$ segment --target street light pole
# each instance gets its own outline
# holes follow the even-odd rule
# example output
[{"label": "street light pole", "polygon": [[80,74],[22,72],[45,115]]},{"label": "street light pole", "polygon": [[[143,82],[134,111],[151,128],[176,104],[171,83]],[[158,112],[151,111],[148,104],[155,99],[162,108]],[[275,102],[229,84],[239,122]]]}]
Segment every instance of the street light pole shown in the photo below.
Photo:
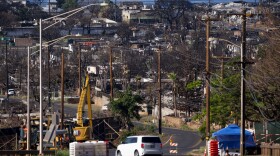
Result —
[{"label": "street light pole", "polygon": [[64,125],[63,126],[64,122],[63,124],[64,118],[64,52],[62,48],[61,57],[61,129],[63,129]]},{"label": "street light pole", "polygon": [[42,19],[40,19],[39,22],[39,48],[40,46],[39,55],[39,61],[40,69],[39,74],[40,76],[39,85],[40,83],[39,87],[40,99],[39,97],[40,105],[40,115],[39,132],[40,133],[39,140],[39,155],[43,155],[43,114],[42,97]]},{"label": "street light pole", "polygon": [[50,110],[50,114],[53,110],[53,108],[51,106],[51,90],[50,83],[51,85],[50,80],[50,51],[51,49],[48,45],[47,51],[48,49],[48,60],[47,64],[48,68],[48,110]]},{"label": "street light pole", "polygon": [[28,49],[27,64],[27,150],[30,150],[30,109],[29,92],[30,83],[29,78],[30,72],[29,74],[30,70],[29,72],[30,54],[30,48],[28,45]]}]

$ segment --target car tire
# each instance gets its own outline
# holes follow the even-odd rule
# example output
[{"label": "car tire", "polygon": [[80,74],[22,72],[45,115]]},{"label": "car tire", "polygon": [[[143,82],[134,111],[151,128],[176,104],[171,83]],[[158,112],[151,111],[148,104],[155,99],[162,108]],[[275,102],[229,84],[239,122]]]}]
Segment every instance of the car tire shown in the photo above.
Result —
[{"label": "car tire", "polygon": [[121,152],[119,150],[117,153],[117,156],[122,156]]},{"label": "car tire", "polygon": [[137,150],[134,152],[134,156],[139,156],[139,152]]}]

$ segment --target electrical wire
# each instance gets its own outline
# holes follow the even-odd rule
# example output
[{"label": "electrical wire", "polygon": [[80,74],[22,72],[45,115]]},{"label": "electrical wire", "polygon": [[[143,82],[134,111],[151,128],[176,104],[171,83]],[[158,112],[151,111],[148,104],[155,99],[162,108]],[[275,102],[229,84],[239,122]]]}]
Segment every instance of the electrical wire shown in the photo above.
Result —
[{"label": "electrical wire", "polygon": [[[245,79],[243,80],[247,83],[245,84],[249,84],[249,90],[250,94],[253,99],[255,103],[258,103],[258,101],[255,95],[255,93],[254,95],[251,89],[253,88],[253,90],[254,90],[253,86]],[[279,115],[276,115],[278,116],[273,118],[275,119],[270,119],[267,117],[265,115],[262,109],[261,108],[261,107],[257,106],[259,105],[256,105],[258,108],[261,114],[266,120],[272,122],[270,121],[275,121],[278,117],[279,119]]]},{"label": "electrical wire", "polygon": [[272,77],[262,76],[254,73],[248,70],[244,69],[246,72],[247,73],[248,73],[255,76],[266,79],[275,80],[276,80],[280,79],[280,77]]}]

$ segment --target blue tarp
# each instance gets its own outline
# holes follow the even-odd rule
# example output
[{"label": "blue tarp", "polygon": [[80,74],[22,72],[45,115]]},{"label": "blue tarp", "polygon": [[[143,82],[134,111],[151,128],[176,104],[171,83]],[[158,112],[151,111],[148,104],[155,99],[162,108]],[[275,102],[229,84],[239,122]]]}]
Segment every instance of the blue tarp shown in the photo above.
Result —
[{"label": "blue tarp", "polygon": [[[212,137],[215,137],[219,143],[219,147],[224,149],[228,148],[229,149],[239,149],[240,147],[240,132],[241,130],[239,126],[235,124],[231,124],[227,127],[222,129],[212,134]],[[256,143],[254,141],[253,136],[250,131],[245,130],[245,147],[255,147],[256,145]]]}]

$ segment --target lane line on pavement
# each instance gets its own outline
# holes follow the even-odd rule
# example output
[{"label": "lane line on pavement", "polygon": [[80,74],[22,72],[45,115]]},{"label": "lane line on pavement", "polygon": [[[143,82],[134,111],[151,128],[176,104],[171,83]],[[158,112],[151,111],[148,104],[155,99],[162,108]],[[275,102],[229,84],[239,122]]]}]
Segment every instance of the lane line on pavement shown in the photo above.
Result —
[{"label": "lane line on pavement", "polygon": [[195,144],[192,146],[187,148],[194,148],[199,145],[202,141],[200,138],[196,143],[197,144]]},{"label": "lane line on pavement", "polygon": [[166,145],[171,139],[173,135],[172,134],[169,138],[163,145]]}]

